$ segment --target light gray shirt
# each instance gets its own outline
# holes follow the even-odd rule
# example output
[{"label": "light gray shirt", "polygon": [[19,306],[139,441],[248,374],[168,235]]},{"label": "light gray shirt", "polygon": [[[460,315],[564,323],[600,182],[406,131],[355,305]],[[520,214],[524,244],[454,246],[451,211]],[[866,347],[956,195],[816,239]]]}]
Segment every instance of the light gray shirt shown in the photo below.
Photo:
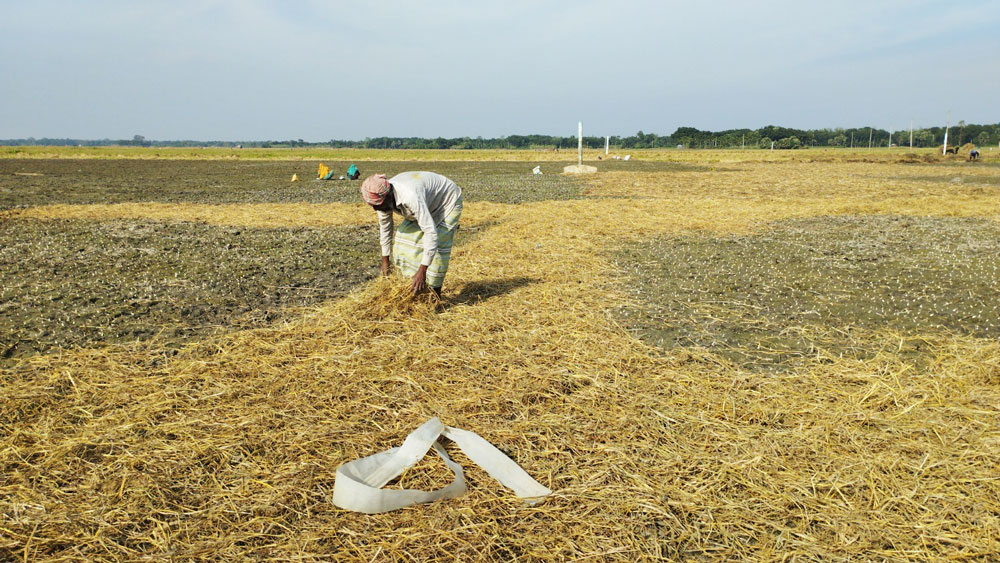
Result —
[{"label": "light gray shirt", "polygon": [[[405,218],[416,222],[424,234],[424,252],[421,264],[429,266],[438,250],[437,226],[443,223],[445,218],[455,208],[461,197],[461,188],[446,177],[436,173],[423,171],[402,172],[387,181],[392,185],[395,198],[394,211]],[[387,256],[391,255],[394,232],[393,211],[378,211],[378,217],[382,255]]]}]

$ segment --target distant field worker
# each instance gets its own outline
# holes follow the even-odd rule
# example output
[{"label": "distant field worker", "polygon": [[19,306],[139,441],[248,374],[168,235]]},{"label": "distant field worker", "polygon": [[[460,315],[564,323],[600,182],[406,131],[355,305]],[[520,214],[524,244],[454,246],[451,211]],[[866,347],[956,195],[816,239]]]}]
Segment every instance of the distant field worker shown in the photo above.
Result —
[{"label": "distant field worker", "polygon": [[[382,255],[381,272],[386,275],[391,268],[390,259],[404,276],[412,277],[412,289],[416,294],[430,287],[440,297],[443,282],[448,269],[453,241],[462,211],[462,195],[460,187],[444,176],[432,172],[417,171],[401,173],[389,179],[383,174],[372,175],[363,182],[361,189],[362,199],[377,211]],[[403,221],[394,233],[393,212],[402,215]]]}]

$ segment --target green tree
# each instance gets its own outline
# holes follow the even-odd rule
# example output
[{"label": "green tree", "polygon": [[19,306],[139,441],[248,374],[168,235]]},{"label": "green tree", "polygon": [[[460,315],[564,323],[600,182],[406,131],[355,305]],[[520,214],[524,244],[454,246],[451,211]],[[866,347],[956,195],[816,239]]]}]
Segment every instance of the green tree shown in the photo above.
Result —
[{"label": "green tree", "polygon": [[914,131],[914,145],[918,147],[930,147],[936,145],[934,133],[926,129],[922,129]]},{"label": "green tree", "polygon": [[758,146],[763,149],[767,149],[771,148],[771,145],[772,141],[770,137],[765,137],[760,138],[759,144]]},{"label": "green tree", "polygon": [[799,138],[795,136],[791,136],[783,138],[776,142],[775,148],[780,149],[797,149],[801,148],[802,144]]},{"label": "green tree", "polygon": [[976,141],[977,145],[981,146],[988,145],[990,141],[989,135],[987,131],[983,131],[977,136]]}]

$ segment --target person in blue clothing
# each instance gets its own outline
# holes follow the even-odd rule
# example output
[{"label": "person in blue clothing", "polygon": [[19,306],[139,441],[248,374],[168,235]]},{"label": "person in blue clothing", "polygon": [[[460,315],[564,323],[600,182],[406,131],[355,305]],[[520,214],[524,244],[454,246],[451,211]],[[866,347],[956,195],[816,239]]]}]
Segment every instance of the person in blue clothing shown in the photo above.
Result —
[{"label": "person in blue clothing", "polygon": [[347,178],[351,180],[357,180],[360,176],[360,171],[355,164],[351,164],[347,171]]}]

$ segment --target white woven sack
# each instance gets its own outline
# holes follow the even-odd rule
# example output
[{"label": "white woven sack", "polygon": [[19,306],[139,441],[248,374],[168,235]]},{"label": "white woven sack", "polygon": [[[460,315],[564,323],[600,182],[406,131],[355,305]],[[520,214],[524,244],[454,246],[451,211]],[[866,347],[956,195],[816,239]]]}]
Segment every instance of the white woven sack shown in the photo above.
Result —
[{"label": "white woven sack", "polygon": [[[452,460],[437,440],[442,435],[455,442],[465,455],[503,485],[513,490],[518,497],[532,499],[549,495],[551,491],[530,477],[521,467],[477,434],[445,425],[436,417],[422,424],[406,438],[401,446],[344,464],[337,468],[332,501],[335,505],[344,509],[371,514],[385,512],[440,499],[458,497],[467,490],[462,466]],[[419,461],[432,447],[456,476],[451,484],[434,491],[382,489],[386,484]]]}]

